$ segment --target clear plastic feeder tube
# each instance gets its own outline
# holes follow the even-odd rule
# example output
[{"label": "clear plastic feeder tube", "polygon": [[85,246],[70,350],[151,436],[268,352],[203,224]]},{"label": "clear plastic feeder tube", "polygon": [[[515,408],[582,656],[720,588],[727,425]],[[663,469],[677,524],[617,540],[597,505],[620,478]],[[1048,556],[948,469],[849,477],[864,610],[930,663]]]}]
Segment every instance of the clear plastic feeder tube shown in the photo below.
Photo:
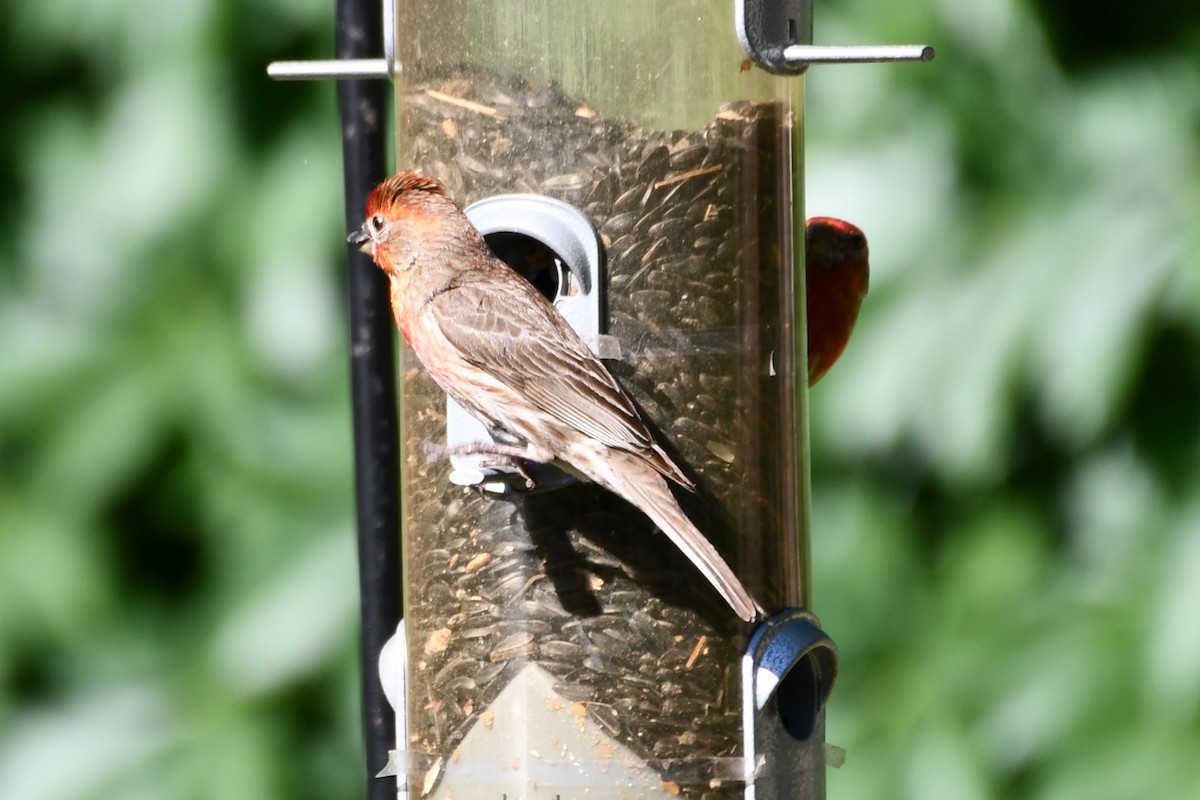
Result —
[{"label": "clear plastic feeder tube", "polygon": [[[804,383],[802,245],[802,77],[776,76],[750,64],[738,43],[730,0],[400,0],[397,10],[396,140],[398,165],[440,178],[462,206],[510,192],[536,194],[570,203],[595,226],[605,256],[598,287],[607,366],[636,402],[659,441],[697,484],[696,493],[677,492],[684,509],[769,611],[808,605],[806,394]],[[575,483],[537,493],[480,491],[451,482],[452,463],[428,461],[424,443],[446,441],[447,399],[409,352],[401,365],[406,614],[409,669],[406,761],[410,796],[470,798],[535,797],[744,797],[757,765],[746,757],[742,656],[751,629],[735,617],[695,569],[639,511],[597,486]],[[569,269],[555,268],[538,277],[551,297],[573,292]]]}]

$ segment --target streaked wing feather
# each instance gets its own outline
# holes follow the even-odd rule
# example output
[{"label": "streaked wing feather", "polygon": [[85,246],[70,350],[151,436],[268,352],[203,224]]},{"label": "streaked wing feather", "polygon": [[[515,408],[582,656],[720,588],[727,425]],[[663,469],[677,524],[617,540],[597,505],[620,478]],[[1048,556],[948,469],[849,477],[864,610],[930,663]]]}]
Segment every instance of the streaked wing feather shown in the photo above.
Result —
[{"label": "streaked wing feather", "polygon": [[[639,454],[667,476],[688,486],[689,482],[655,444],[629,397],[561,316],[532,288],[495,275],[462,283],[434,297],[429,306],[445,338],[480,369],[517,390],[538,409],[606,445]],[[512,319],[524,319],[527,324],[517,326]],[[498,306],[504,309],[503,317],[494,311]]]}]

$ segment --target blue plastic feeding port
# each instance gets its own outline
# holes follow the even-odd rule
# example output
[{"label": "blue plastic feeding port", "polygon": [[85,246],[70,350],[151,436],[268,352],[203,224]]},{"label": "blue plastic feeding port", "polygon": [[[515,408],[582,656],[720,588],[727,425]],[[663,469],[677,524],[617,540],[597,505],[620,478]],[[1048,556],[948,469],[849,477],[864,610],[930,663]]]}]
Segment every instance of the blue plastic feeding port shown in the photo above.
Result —
[{"label": "blue plastic feeding port", "polygon": [[[570,325],[600,358],[619,358],[619,348],[611,338],[603,335],[603,253],[596,231],[586,216],[577,208],[559,200],[536,194],[509,194],[490,197],[469,205],[464,211],[497,256],[525,278],[554,304]],[[522,490],[524,482],[512,467],[488,465],[486,455],[453,455],[451,482],[476,487],[499,494]],[[447,443],[450,448],[492,441],[486,428],[451,399],[447,398]],[[526,469],[534,478],[539,492],[575,482],[573,477],[550,465],[526,464]]]},{"label": "blue plastic feeding port", "polygon": [[756,629],[749,642],[746,657],[751,662],[747,677],[750,681],[755,711],[762,713],[776,712],[785,731],[798,741],[808,740],[814,733],[820,713],[829,697],[837,676],[839,656],[835,644],[818,626],[816,616],[802,609],[790,609],[771,618]]}]

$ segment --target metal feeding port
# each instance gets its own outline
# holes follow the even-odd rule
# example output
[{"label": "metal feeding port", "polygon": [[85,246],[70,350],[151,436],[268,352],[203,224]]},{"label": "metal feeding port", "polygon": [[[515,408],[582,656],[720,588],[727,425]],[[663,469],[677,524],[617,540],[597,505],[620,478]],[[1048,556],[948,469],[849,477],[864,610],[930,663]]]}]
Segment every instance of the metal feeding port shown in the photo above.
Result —
[{"label": "metal feeding port", "polygon": [[[603,255],[595,229],[583,213],[570,204],[541,195],[511,194],[490,197],[472,204],[463,210],[483,236],[495,254],[546,296],[599,358],[620,358],[618,341],[603,335]],[[490,464],[486,454],[463,454],[451,456],[451,482],[499,494],[525,490],[525,480],[513,466]],[[447,445],[450,451],[493,440],[486,428],[452,399],[447,397]],[[532,477],[537,491],[559,488],[576,479],[554,466],[529,463],[523,467]]]}]

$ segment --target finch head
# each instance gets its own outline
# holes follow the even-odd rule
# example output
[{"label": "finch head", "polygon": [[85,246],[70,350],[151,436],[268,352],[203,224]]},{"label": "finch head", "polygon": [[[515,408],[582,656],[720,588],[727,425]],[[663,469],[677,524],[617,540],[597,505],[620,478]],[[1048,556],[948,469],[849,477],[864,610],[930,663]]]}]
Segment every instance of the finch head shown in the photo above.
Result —
[{"label": "finch head", "polygon": [[422,238],[422,227],[427,230],[446,215],[436,213],[447,205],[454,205],[441,182],[433,178],[412,173],[399,173],[379,184],[370,194],[367,201],[367,217],[360,230],[350,235],[347,240],[382,264],[379,251],[388,249],[397,241]]},{"label": "finch head", "polygon": [[857,226],[843,220],[827,217],[814,217],[807,221],[805,233],[806,260],[807,268],[819,271],[846,273],[837,278],[820,278],[859,305],[865,297],[869,287],[869,249],[865,235]]}]

